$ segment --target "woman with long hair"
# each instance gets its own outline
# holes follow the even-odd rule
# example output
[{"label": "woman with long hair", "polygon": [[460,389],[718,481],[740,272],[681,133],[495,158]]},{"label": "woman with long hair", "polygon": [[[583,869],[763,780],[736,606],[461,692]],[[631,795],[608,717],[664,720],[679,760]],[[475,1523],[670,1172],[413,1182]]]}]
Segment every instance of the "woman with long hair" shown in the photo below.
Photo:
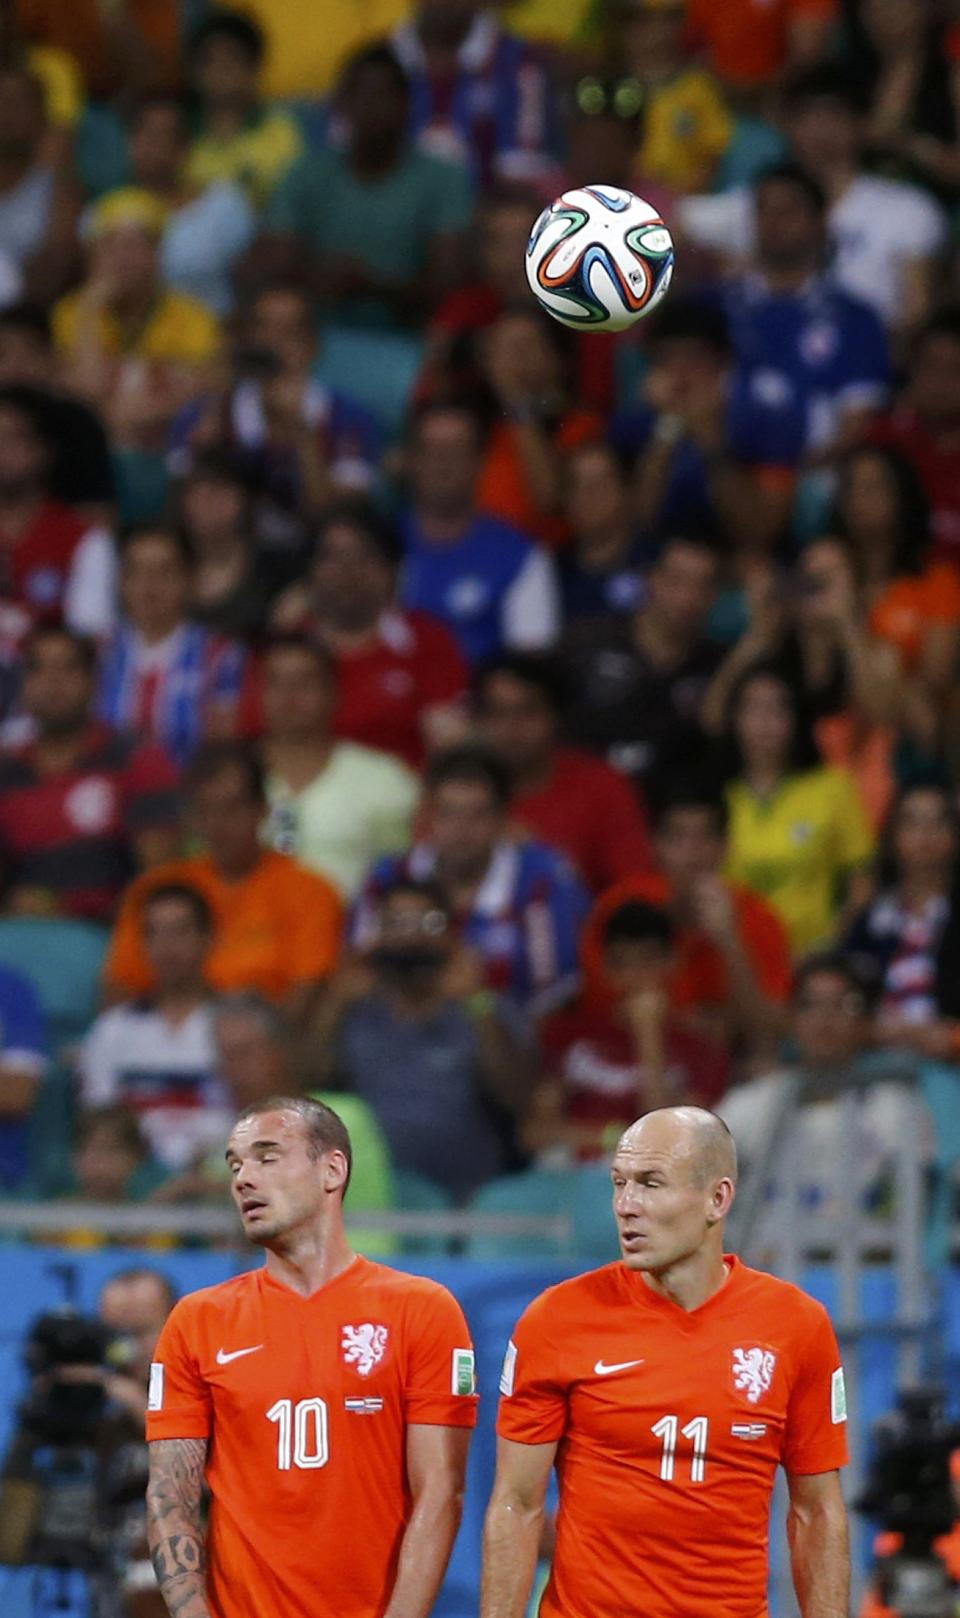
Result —
[{"label": "woman with long hair", "polygon": [[844,943],[845,951],[873,978],[879,993],[876,1021],[877,1036],[882,1044],[900,1046],[926,1056],[950,1055],[956,1043],[954,1029],[941,1013],[938,991],[942,948],[953,913],[960,826],[954,794],[946,785],[930,782],[903,787],[891,811],[883,839],[880,892],[855,919]]},{"label": "woman with long hair", "polygon": [[921,481],[911,462],[893,446],[865,443],[849,451],[841,465],[831,530],[846,543],[863,594],[871,633],[896,649],[904,673],[917,680],[932,700],[939,701],[951,687],[960,647],[960,574],[951,563],[928,561],[931,540],[929,503]]},{"label": "woman with long hair", "polygon": [[808,714],[802,708],[796,694],[776,663],[758,663],[746,671],[733,690],[728,710],[726,744],[729,777],[726,792],[730,819],[726,875],[767,898],[786,926],[794,954],[802,954],[834,938],[844,910],[858,909],[871,891],[867,869],[875,842],[853,778],[846,770],[823,764]]}]

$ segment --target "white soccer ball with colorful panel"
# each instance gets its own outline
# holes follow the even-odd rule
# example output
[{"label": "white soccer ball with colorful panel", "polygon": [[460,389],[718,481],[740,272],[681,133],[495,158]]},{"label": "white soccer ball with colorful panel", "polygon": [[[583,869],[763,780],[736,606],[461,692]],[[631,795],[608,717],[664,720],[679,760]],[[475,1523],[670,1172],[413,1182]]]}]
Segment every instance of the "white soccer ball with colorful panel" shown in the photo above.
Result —
[{"label": "white soccer ball with colorful panel", "polygon": [[624,330],[655,308],[669,289],[674,267],[674,249],[671,234],[656,209],[629,191],[605,185],[591,185],[567,191],[543,211],[532,228],[525,262],[529,285],[541,306],[558,321],[571,328],[615,332]]}]

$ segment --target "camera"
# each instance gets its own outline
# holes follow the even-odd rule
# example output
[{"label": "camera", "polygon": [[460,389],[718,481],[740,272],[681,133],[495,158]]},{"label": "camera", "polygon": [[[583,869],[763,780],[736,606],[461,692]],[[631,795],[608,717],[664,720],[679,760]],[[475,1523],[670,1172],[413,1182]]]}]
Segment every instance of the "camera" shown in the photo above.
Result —
[{"label": "camera", "polygon": [[878,1593],[884,1604],[901,1618],[953,1618],[958,1594],[934,1543],[953,1528],[959,1512],[951,1488],[951,1456],[960,1449],[960,1425],[947,1420],[944,1393],[933,1386],[901,1390],[895,1410],[882,1418],[874,1427],[875,1450],[864,1491],[855,1503],[858,1510],[875,1519],[886,1533],[896,1536],[896,1550],[878,1561],[875,1572]]},{"label": "camera", "polygon": [[0,1563],[91,1570],[101,1565],[102,1555],[96,1530],[100,1500],[102,1462],[100,1450],[107,1414],[106,1370],[121,1370],[132,1354],[129,1346],[98,1321],[65,1307],[35,1319],[24,1347],[24,1363],[30,1375],[30,1389],[17,1411],[17,1427],[0,1476]]}]

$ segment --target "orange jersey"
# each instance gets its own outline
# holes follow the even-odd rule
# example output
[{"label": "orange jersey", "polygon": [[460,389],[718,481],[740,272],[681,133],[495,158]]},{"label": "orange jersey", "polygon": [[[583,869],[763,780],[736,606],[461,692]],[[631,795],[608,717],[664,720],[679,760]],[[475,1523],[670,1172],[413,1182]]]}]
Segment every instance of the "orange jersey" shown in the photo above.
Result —
[{"label": "orange jersey", "polygon": [[452,1295],[438,1284],[359,1257],[314,1296],[304,1298],[260,1269],[190,1295],[177,1303],[161,1335],[151,1376],[147,1421],[148,1439],[209,1438],[206,1474],[212,1498],[207,1543],[207,1595],[212,1618],[379,1618],[389,1602],[410,1503],[405,1474],[405,1435],[408,1424],[473,1427],[476,1417],[472,1345],[463,1313]]},{"label": "orange jersey", "polygon": [[216,936],[205,969],[210,985],[220,992],[251,988],[270,998],[283,998],[301,986],[327,975],[336,963],[342,919],[342,901],[330,882],[283,854],[266,849],[254,869],[238,882],[228,883],[205,854],[157,865],[139,876],[124,893],[103,972],[108,986],[133,996],[150,993],[154,977],[142,943],[143,908],[151,892],[171,882],[196,887],[213,909]]},{"label": "orange jersey", "polygon": [[551,1288],[534,1301],[519,1322],[504,1363],[498,1432],[505,1439],[532,1444],[559,1441],[557,1460],[560,1500],[553,1570],[540,1610],[543,1618],[619,1618],[626,1612],[660,1618],[763,1618],[766,1613],[768,1519],[776,1468],[807,1475],[834,1470],[847,1462],[843,1376],[836,1338],[824,1308],[798,1289],[728,1258],[729,1280],[704,1306],[688,1313],[651,1290],[642,1276],[618,1262]]}]

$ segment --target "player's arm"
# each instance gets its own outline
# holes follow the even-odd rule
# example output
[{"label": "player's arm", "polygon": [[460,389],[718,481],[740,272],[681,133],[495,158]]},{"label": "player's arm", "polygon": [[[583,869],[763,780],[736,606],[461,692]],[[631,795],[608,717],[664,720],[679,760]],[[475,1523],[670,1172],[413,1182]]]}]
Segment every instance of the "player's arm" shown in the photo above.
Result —
[{"label": "player's arm", "polygon": [[527,1444],[499,1438],[496,1477],[485,1520],[481,1612],[481,1618],[525,1618],[535,1572],[543,1522],[545,1497],[558,1442]]},{"label": "player's arm", "polygon": [[171,1618],[210,1618],[205,1591],[205,1558],[202,1513],[204,1471],[208,1442],[206,1438],[151,1440],[147,1509],[148,1543],[157,1580]]},{"label": "player's arm", "polygon": [[790,1502],[787,1523],[793,1580],[802,1618],[848,1618],[850,1610],[850,1562],[847,1514],[841,1490],[839,1471],[810,1475],[788,1474]]},{"label": "player's arm", "polygon": [[471,1428],[412,1423],[407,1427],[406,1466],[412,1507],[402,1541],[396,1580],[384,1618],[425,1618],[431,1612],[444,1576],[461,1518]]}]

